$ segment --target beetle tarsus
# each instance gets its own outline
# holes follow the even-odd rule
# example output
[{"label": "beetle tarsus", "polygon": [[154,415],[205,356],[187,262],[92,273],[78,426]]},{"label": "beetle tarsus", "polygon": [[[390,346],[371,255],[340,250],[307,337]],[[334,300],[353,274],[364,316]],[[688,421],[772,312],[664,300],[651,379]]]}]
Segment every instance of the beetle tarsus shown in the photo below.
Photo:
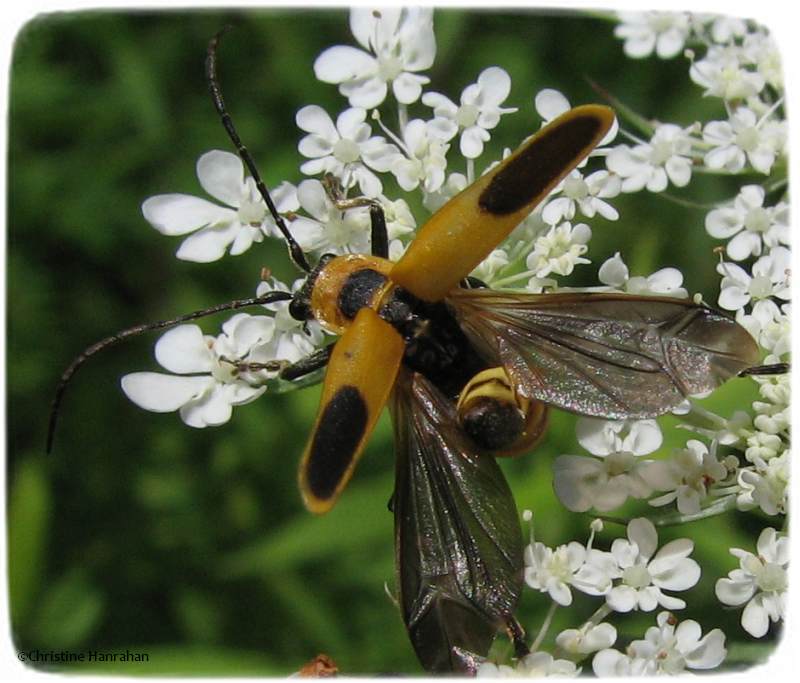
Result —
[{"label": "beetle tarsus", "polygon": [[739,372],[738,377],[786,374],[790,372],[791,364],[787,362],[782,362],[778,363],[761,365],[748,368]]}]

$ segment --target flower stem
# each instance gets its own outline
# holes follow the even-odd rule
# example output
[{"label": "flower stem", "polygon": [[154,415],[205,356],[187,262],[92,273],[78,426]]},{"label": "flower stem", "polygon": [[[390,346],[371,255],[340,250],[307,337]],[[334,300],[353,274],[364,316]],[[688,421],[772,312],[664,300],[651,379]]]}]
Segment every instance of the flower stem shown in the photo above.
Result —
[{"label": "flower stem", "polygon": [[532,270],[526,270],[491,282],[491,286],[494,288],[498,288],[534,276],[536,271]]},{"label": "flower stem", "polygon": [[602,622],[612,611],[611,607],[605,602],[601,607],[596,610],[594,614],[588,619],[586,623],[590,623],[595,626]]},{"label": "flower stem", "polygon": [[530,648],[531,653],[536,652],[544,639],[549,628],[558,605],[555,601],[552,601],[544,620],[535,639]]}]

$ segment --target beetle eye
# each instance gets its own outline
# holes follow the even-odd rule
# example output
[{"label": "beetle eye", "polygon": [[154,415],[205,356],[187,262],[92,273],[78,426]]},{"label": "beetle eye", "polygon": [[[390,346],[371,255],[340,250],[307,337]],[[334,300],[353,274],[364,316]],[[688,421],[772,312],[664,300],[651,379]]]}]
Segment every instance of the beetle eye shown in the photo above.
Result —
[{"label": "beetle eye", "polygon": [[298,292],[289,304],[288,310],[292,318],[299,321],[306,321],[312,318],[310,303],[306,296],[297,296],[303,294],[302,292]]}]

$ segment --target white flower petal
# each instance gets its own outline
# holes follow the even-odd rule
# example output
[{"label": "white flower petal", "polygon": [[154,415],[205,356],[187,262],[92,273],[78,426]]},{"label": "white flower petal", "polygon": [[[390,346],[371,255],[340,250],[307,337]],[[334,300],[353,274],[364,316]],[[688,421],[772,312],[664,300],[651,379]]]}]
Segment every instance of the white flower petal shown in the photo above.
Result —
[{"label": "white flower petal", "polygon": [[[655,569],[651,572],[653,583],[660,588],[668,590],[680,591],[687,590],[697,584],[701,575],[701,569],[698,563],[690,558],[686,558],[679,561],[672,567],[665,567],[662,562],[658,562]],[[653,563],[649,565],[652,567]]]},{"label": "white flower petal", "polygon": [[683,47],[686,37],[684,33],[674,27],[660,34],[657,40],[656,47],[656,52],[659,57],[663,59],[667,59],[673,57],[679,53]]},{"label": "white flower petal", "polygon": [[232,207],[239,207],[244,193],[244,166],[238,155],[229,152],[218,150],[213,150],[199,157],[196,167],[197,176],[204,190],[211,196]]},{"label": "white flower petal", "polygon": [[377,60],[372,56],[362,50],[348,46],[334,46],[323,51],[314,62],[314,72],[317,79],[323,82],[336,84],[355,79],[361,79],[373,75],[377,69]]},{"label": "white flower petal", "polygon": [[614,649],[604,649],[597,653],[592,660],[592,667],[593,671],[598,678],[616,678],[621,676],[630,675],[631,665],[631,660],[624,654]]},{"label": "white flower petal", "polygon": [[417,101],[422,93],[422,85],[429,79],[417,75],[404,72],[399,75],[392,83],[392,90],[399,103],[406,104],[410,104]]},{"label": "white flower petal", "polygon": [[186,377],[149,372],[130,373],[122,377],[121,382],[122,389],[129,399],[144,409],[156,412],[171,412],[177,410],[186,403],[197,398],[207,392],[216,382],[209,376],[202,377],[198,376]]},{"label": "white flower petal", "polygon": [[648,56],[652,52],[656,42],[656,35],[653,33],[647,33],[645,34],[635,35],[630,37],[625,41],[623,49],[626,55],[632,58],[640,58]]},{"label": "white flower petal", "polygon": [[775,529],[771,527],[767,527],[763,529],[758,538],[756,547],[758,554],[769,561],[773,561],[774,553],[778,537]]},{"label": "white flower petal", "polygon": [[386,82],[376,77],[369,78],[346,82],[340,85],[340,91],[348,100],[351,106],[372,109],[377,107],[385,100],[388,90]]},{"label": "white flower petal", "polygon": [[433,26],[433,15],[432,8],[421,7],[406,10],[407,14],[406,20],[401,22],[400,32],[401,58],[406,69],[410,71],[419,71],[427,69],[433,65],[436,54],[436,41]]},{"label": "white flower petal", "polygon": [[549,121],[564,113],[570,109],[570,104],[566,97],[558,91],[553,89],[545,89],[536,94],[534,102],[536,111],[545,121]]},{"label": "white flower petal", "polygon": [[[689,652],[697,646],[702,636],[702,631],[700,626],[695,620],[684,620],[679,623],[674,631],[674,635],[677,647],[679,651],[684,653]],[[664,627],[660,620],[662,615],[666,614],[665,622],[668,622],[670,617],[669,613],[662,612],[659,616],[659,626]]]},{"label": "white flower petal", "polygon": [[627,540],[618,538],[613,541],[611,547],[610,551],[620,568],[625,569],[635,565],[639,552],[638,545]]},{"label": "white flower petal", "polygon": [[659,597],[659,604],[663,607],[669,610],[677,610],[682,609],[686,607],[686,602],[678,598],[661,593]]},{"label": "white flower petal", "polygon": [[742,613],[741,622],[743,628],[754,637],[759,638],[763,636],[767,633],[769,625],[769,617],[767,612],[762,603],[762,593],[754,597],[747,605]]},{"label": "white flower petal", "polygon": [[326,222],[329,218],[329,213],[330,205],[323,184],[316,180],[305,180],[298,185],[297,191],[297,195],[300,206],[314,218],[321,222]]},{"label": "white flower petal", "polygon": [[737,235],[728,243],[726,251],[730,258],[736,261],[742,261],[752,256],[759,256],[761,252],[761,239],[758,235],[751,232],[743,231]]},{"label": "white flower petal", "polygon": [[308,105],[303,107],[296,113],[295,118],[296,125],[302,130],[308,133],[314,134],[323,140],[333,144],[340,138],[339,134],[330,116],[322,107],[315,105]]},{"label": "white flower petal", "polygon": [[681,287],[683,280],[683,275],[678,269],[669,267],[658,270],[647,278],[648,287],[653,291],[657,292],[666,293],[670,292],[674,296],[685,295],[685,291]]},{"label": "white flower petal", "polygon": [[656,571],[667,569],[672,567],[680,560],[689,556],[692,552],[694,548],[694,544],[692,540],[687,538],[672,540],[666,544],[658,551],[650,564],[650,568]]},{"label": "white flower petal", "polygon": [[241,314],[236,317],[234,327],[228,331],[224,325],[223,328],[230,338],[237,357],[242,357],[258,345],[267,343],[273,338],[275,330],[275,320],[272,316]]},{"label": "white flower petal", "polygon": [[684,187],[691,181],[691,162],[688,158],[682,157],[674,156],[667,160],[665,167],[668,177],[673,184],[678,187]]},{"label": "white flower petal", "polygon": [[653,611],[658,606],[661,595],[659,589],[654,586],[649,586],[638,590],[637,601],[639,609],[646,611]]},{"label": "white flower petal", "polygon": [[719,306],[725,310],[736,311],[743,308],[750,300],[750,296],[744,290],[739,287],[730,286],[722,289],[719,296],[718,301]]},{"label": "white flower petal", "polygon": [[598,272],[598,279],[604,284],[618,289],[622,289],[629,276],[629,272],[628,268],[620,256],[618,251],[614,256],[606,260],[601,266]]},{"label": "white flower petal", "polygon": [[338,115],[336,123],[336,129],[341,137],[353,140],[358,140],[364,136],[369,137],[370,133],[369,125],[365,124],[366,116],[366,110],[359,107],[352,107],[343,111]]},{"label": "white flower petal", "polygon": [[466,157],[472,159],[476,158],[482,154],[484,146],[484,142],[489,140],[490,137],[488,132],[478,126],[472,126],[462,132],[460,140],[460,151]]},{"label": "white flower petal", "polygon": [[663,436],[660,428],[655,420],[648,419],[634,422],[631,426],[629,434],[624,440],[623,445],[624,450],[632,452],[634,455],[639,456],[651,453],[659,449],[663,442]]},{"label": "white flower petal", "polygon": [[182,235],[210,225],[233,220],[236,212],[226,207],[221,207],[204,199],[182,194],[165,194],[151,197],[144,201],[142,205],[142,212],[144,217],[156,230],[166,235]]},{"label": "white flower petal", "polygon": [[178,374],[203,373],[210,373],[214,364],[214,357],[199,326],[191,324],[185,324],[176,327],[168,331],[160,337],[155,346],[155,356],[160,365],[171,372]]},{"label": "white flower petal", "polygon": [[656,550],[658,540],[656,528],[651,521],[646,518],[637,518],[630,521],[627,527],[627,535],[631,542],[638,546],[640,555],[645,558],[650,558]]},{"label": "white flower petal", "polygon": [[[301,139],[298,145],[298,150],[302,156],[312,159],[316,159],[330,155],[333,150],[333,144],[324,138],[318,135],[307,135]],[[306,174],[311,175],[311,172],[304,171]]]},{"label": "white flower petal", "polygon": [[[684,654],[686,661],[688,667],[694,669],[708,669],[715,668],[721,664],[724,660],[727,653],[725,646],[725,634],[719,629],[713,629],[689,652]],[[678,627],[678,632],[682,625],[688,622],[682,622]]]},{"label": "white flower petal", "polygon": [[634,609],[637,603],[637,591],[630,586],[620,585],[611,589],[606,596],[606,602],[615,612],[629,612]]},{"label": "white flower petal", "polygon": [[601,623],[589,629],[584,637],[581,649],[582,652],[587,653],[611,647],[617,639],[617,632],[614,626],[608,623]]},{"label": "white flower petal", "polygon": [[198,400],[190,402],[180,408],[181,419],[188,425],[197,428],[203,428],[209,426],[217,426],[228,422],[232,414],[232,407],[225,397],[222,386],[216,384],[211,392]]},{"label": "white flower petal", "polygon": [[440,140],[446,142],[452,139],[458,132],[458,126],[453,119],[450,119],[441,117],[437,117],[428,122],[427,129],[430,134]]},{"label": "white flower petal", "polygon": [[249,225],[247,226],[242,226],[231,245],[229,251],[230,255],[241,255],[251,247],[254,242],[260,241],[263,234],[260,229]]},{"label": "white flower petal", "polygon": [[225,226],[203,228],[183,241],[176,253],[178,259],[201,263],[211,262],[219,259],[224,255],[227,248],[235,239],[241,226],[237,223]]},{"label": "white flower petal", "polygon": [[263,386],[258,387],[249,385],[242,381],[238,381],[224,386],[225,394],[225,400],[233,406],[241,406],[250,403],[262,395],[266,391],[267,387]]},{"label": "white flower petal", "polygon": [[743,228],[743,223],[739,211],[732,208],[722,208],[713,210],[707,214],[705,221],[705,226],[709,235],[718,239],[727,239]]},{"label": "white flower petal", "polygon": [[350,30],[360,45],[366,49],[373,49],[373,44],[379,48],[392,39],[397,29],[401,16],[401,8],[386,7],[381,10],[378,16],[372,7],[353,7],[350,12],[349,21]]},{"label": "white flower petal", "polygon": [[510,93],[511,85],[511,79],[508,73],[500,67],[493,66],[484,69],[478,77],[477,82],[480,87],[482,96],[484,102],[499,105],[507,98]]},{"label": "white flower petal", "polygon": [[[716,582],[715,591],[718,599],[725,604],[735,606],[743,604],[749,600],[755,594],[756,588],[755,582],[751,580],[733,580],[730,578],[721,578]],[[733,577],[734,572],[730,573]]]},{"label": "white flower petal", "polygon": [[555,461],[553,467],[553,487],[557,496],[563,505],[568,509],[575,512],[585,512],[592,506],[593,500],[586,488],[581,483],[581,479],[588,474],[588,477],[599,474],[602,468],[599,462],[593,458],[571,455],[561,455]]},{"label": "white flower petal", "polygon": [[562,581],[555,579],[548,580],[547,586],[548,592],[551,598],[560,605],[567,606],[571,605],[572,601],[572,595],[568,586]]},{"label": "white flower petal", "polygon": [[605,456],[618,451],[621,446],[621,441],[617,436],[623,425],[622,422],[604,420],[597,418],[580,417],[577,422],[575,429],[577,438],[580,445],[593,455]]}]

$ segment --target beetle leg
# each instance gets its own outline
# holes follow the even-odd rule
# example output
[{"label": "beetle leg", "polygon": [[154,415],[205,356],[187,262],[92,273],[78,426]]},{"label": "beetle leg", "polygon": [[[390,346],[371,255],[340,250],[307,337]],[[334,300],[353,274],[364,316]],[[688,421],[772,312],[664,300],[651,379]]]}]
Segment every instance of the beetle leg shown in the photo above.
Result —
[{"label": "beetle leg", "polygon": [[383,207],[378,203],[370,204],[371,232],[371,251],[373,256],[388,259],[389,255],[388,235]]},{"label": "beetle leg", "polygon": [[382,206],[378,200],[366,197],[345,198],[339,179],[328,173],[323,176],[322,183],[327,195],[338,211],[344,211],[355,208],[369,207],[371,226],[371,255],[382,258],[388,258],[388,236],[386,226],[385,214]]},{"label": "beetle leg", "polygon": [[515,617],[509,615],[506,621],[506,630],[514,648],[516,658],[521,659],[531,653],[525,639],[525,631]]},{"label": "beetle leg", "polygon": [[790,364],[785,362],[772,364],[755,366],[741,371],[738,374],[739,377],[762,375],[787,374],[790,370]]},{"label": "beetle leg", "polygon": [[231,364],[240,372],[255,372],[264,370],[270,372],[277,372],[280,378],[289,381],[309,374],[323,367],[328,363],[334,344],[330,344],[293,363],[286,360],[272,360],[264,362],[237,361],[222,357],[221,361]]},{"label": "beetle leg", "polygon": [[335,344],[334,343],[314,351],[309,355],[283,368],[279,374],[280,378],[286,380],[292,380],[311,373],[327,365]]}]

